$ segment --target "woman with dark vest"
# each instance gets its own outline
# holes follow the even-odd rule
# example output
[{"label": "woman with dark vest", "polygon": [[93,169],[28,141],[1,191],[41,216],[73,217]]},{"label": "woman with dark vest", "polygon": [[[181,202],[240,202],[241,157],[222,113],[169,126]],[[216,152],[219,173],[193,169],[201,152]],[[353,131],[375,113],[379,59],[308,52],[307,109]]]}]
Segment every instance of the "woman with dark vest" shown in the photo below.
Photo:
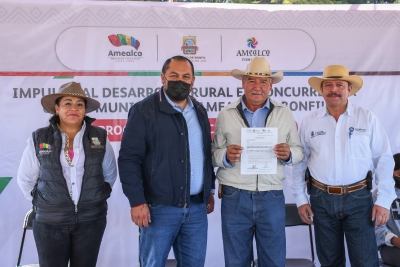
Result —
[{"label": "woman with dark vest", "polygon": [[99,249],[106,225],[107,202],[117,175],[116,163],[113,150],[104,129],[91,125],[94,119],[85,115],[100,107],[100,102],[86,96],[80,84],[75,82],[71,82],[61,86],[58,93],[45,96],[40,100],[45,111],[52,114],[49,126],[35,130],[29,139],[19,167],[17,180],[26,198],[32,201],[36,214],[33,224],[33,231],[39,257],[39,263],[41,267],[67,267],[69,262],[71,267],[85,267],[96,266]]}]

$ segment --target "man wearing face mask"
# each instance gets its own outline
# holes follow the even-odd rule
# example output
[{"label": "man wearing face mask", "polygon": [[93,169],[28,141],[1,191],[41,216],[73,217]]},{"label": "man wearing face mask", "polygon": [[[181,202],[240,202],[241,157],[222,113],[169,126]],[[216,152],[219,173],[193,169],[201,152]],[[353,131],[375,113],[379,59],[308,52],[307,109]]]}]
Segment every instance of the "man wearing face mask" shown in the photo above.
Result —
[{"label": "man wearing face mask", "polygon": [[[384,262],[393,266],[400,267],[400,153],[398,153],[393,156],[394,157],[395,165],[393,174],[393,178],[395,182],[395,190],[397,198],[393,201],[390,210],[390,217],[386,224],[375,228],[375,234],[377,242],[378,248],[380,252],[381,257]],[[377,189],[374,192],[374,200],[377,196]]]},{"label": "man wearing face mask", "polygon": [[207,214],[212,212],[214,208],[213,190],[215,177],[213,171],[211,159],[211,149],[210,126],[206,110],[202,105],[189,95],[195,80],[193,64],[188,58],[180,56],[175,56],[165,61],[162,69],[161,80],[163,85],[160,91],[149,96],[131,107],[121,144],[118,161],[120,178],[124,193],[128,198],[131,209],[131,219],[140,229],[140,249],[139,258],[143,267],[154,267],[165,266],[168,255],[172,245],[178,266],[204,267],[207,239]]}]

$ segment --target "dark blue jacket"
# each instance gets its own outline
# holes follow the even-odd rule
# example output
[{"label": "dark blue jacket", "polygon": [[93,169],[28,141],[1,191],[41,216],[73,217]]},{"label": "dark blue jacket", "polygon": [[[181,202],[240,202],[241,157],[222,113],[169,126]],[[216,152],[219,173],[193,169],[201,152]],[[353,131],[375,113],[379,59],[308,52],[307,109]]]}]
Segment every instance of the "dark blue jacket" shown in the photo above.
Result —
[{"label": "dark blue jacket", "polygon": [[[155,203],[179,207],[190,206],[190,160],[188,136],[188,130],[184,116],[169,104],[161,88],[159,92],[153,94],[132,106],[129,112],[127,123],[122,140],[118,159],[119,173],[124,193],[129,200],[131,207],[146,203]],[[204,197],[204,202],[207,203],[210,192],[214,185],[215,178],[211,158],[211,147],[210,126],[206,110],[199,102],[192,98],[202,131],[205,161],[204,166],[204,183],[203,187]]]}]

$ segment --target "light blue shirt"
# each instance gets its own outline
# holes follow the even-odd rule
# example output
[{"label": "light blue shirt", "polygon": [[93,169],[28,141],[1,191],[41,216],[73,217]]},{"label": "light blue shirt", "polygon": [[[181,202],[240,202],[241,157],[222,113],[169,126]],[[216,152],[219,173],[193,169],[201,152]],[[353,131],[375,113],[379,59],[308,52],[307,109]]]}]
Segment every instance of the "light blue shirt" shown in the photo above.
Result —
[{"label": "light blue shirt", "polygon": [[[268,97],[267,100],[263,107],[259,108],[255,111],[254,112],[249,109],[248,109],[243,100],[245,99],[245,94],[241,99],[242,109],[246,119],[248,123],[251,128],[256,127],[260,128],[261,127],[265,127],[266,123],[266,119],[268,114],[270,110],[270,101]],[[225,167],[232,167],[232,165],[227,161],[226,156],[226,152],[223,159],[223,163]],[[289,164],[292,162],[291,155],[290,153],[290,157],[288,161],[280,160],[285,164]]]},{"label": "light blue shirt", "polygon": [[266,119],[270,109],[270,102],[269,97],[263,107],[260,108],[255,111],[254,112],[247,108],[247,107],[244,102],[245,97],[244,95],[241,99],[242,109],[247,121],[248,122],[250,127],[265,127],[266,123]]},{"label": "light blue shirt", "polygon": [[190,167],[191,171],[190,186],[190,195],[195,195],[199,193],[203,190],[204,179],[204,175],[203,171],[205,158],[204,157],[202,131],[197,115],[194,105],[190,98],[188,96],[188,101],[186,106],[182,111],[182,108],[173,102],[163,91],[164,94],[169,104],[177,111],[181,113],[184,117],[186,121],[188,132],[188,136],[190,156]]}]

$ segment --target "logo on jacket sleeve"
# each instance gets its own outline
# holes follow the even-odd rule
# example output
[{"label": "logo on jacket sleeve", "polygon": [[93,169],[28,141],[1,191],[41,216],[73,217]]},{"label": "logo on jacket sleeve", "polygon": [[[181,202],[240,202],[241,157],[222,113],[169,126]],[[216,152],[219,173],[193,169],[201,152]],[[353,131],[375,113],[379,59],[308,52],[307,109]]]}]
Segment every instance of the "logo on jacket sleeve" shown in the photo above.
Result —
[{"label": "logo on jacket sleeve", "polygon": [[42,155],[49,155],[52,151],[52,146],[46,143],[40,143],[39,146],[39,154]]},{"label": "logo on jacket sleeve", "polygon": [[104,148],[104,146],[102,146],[100,141],[99,141],[98,137],[92,137],[91,140],[92,140],[92,144],[91,148]]}]

